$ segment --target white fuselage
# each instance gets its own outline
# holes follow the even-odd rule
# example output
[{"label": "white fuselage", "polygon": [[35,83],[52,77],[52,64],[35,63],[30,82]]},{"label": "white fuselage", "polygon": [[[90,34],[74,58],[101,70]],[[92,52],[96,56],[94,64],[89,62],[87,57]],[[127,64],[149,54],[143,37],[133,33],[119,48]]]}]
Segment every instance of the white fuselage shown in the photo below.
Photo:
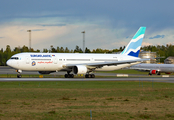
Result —
[{"label": "white fuselage", "polygon": [[142,71],[147,71],[156,70],[161,72],[162,73],[173,73],[174,71],[174,64],[147,64],[141,63],[143,64],[139,64],[131,66],[130,69],[134,69]]},{"label": "white fuselage", "polygon": [[[109,62],[126,60],[130,60],[141,59],[139,58],[126,55],[116,54],[95,54],[77,53],[18,53],[20,54],[13,55],[12,58],[7,61],[7,64],[12,67],[18,70],[37,71],[60,71],[65,69],[64,66],[66,66],[68,64],[77,64],[94,63]],[[138,64],[139,62],[135,63],[123,64],[118,65],[104,66],[100,68],[96,68],[97,71],[110,71],[120,69],[126,67],[128,67],[135,64]]]}]

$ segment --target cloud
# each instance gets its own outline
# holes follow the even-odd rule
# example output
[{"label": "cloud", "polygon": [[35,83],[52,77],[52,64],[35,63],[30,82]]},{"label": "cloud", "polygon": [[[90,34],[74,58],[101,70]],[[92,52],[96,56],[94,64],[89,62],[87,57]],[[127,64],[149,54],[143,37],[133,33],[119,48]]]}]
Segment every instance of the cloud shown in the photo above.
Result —
[{"label": "cloud", "polygon": [[172,42],[174,37],[174,17],[172,13],[167,11],[174,11],[174,6],[173,8],[174,1],[170,1],[170,5],[165,1],[159,0],[157,5],[155,1],[146,0],[148,1],[134,1],[126,0],[122,1],[110,0],[109,2],[102,0],[86,0],[82,1],[80,0],[68,1],[52,0],[51,2],[47,0],[42,0],[42,2],[34,0],[27,1],[19,0],[16,1],[12,0],[2,1],[0,5],[1,10],[0,13],[0,27],[1,27],[0,31],[1,35],[0,40],[1,41],[0,48],[4,47],[8,44],[13,47],[27,45],[28,47],[28,34],[27,30],[32,30],[32,47],[35,49],[39,49],[48,48],[49,50],[50,45],[66,47],[74,49],[76,45],[80,46],[82,48],[83,43],[82,40],[82,31],[85,30],[85,44],[87,48],[94,49],[98,48],[107,49],[113,49],[118,48],[121,46],[126,46],[141,25],[147,27],[144,39],[143,45],[154,45],[158,43],[162,44],[166,44],[168,42]]},{"label": "cloud", "polygon": [[45,29],[32,29],[32,31],[43,31],[47,29]]},{"label": "cloud", "polygon": [[45,27],[46,26],[66,26],[66,24],[37,24],[37,25]]},{"label": "cloud", "polygon": [[35,49],[38,49],[43,50],[43,48],[51,49],[50,48],[51,44],[55,47],[59,46],[60,47],[67,47],[70,49],[75,49],[76,44],[77,45],[81,48],[83,48],[83,35],[81,32],[85,30],[85,46],[92,50],[93,49],[99,48],[106,49],[113,49],[118,48],[124,44],[119,42],[125,41],[126,44],[130,41],[125,39],[125,34],[124,36],[126,30],[124,28],[120,29],[115,29],[111,30],[108,28],[103,27],[99,25],[93,24],[89,24],[89,23],[77,25],[68,24],[65,26],[46,26],[32,25],[32,26],[27,24],[23,25],[18,24],[16,25],[11,23],[10,25],[6,24],[0,26],[1,27],[0,31],[1,35],[5,36],[4,41],[1,45],[0,43],[0,48],[4,48],[7,44],[11,46],[11,48],[13,48],[17,46],[24,46],[22,45],[28,46],[29,44],[29,38],[27,30],[31,30],[31,47]]},{"label": "cloud", "polygon": [[144,42],[142,42],[142,46],[147,46],[152,45],[152,43]]},{"label": "cloud", "polygon": [[157,35],[153,37],[148,38],[151,39],[160,38],[164,38],[166,36],[164,35]]},{"label": "cloud", "polygon": [[168,45],[166,44],[170,45],[170,44],[174,45],[174,42],[169,42],[167,43],[165,44]]},{"label": "cloud", "polygon": [[[31,30],[31,44],[34,49],[44,49],[41,47],[48,47],[49,44],[52,43],[54,44],[53,40],[55,39],[53,38],[58,38],[58,36],[65,35],[63,34],[68,33],[68,29],[67,29],[64,27],[53,27],[55,26],[49,27],[36,26],[18,25],[3,25],[2,27],[1,25],[0,34],[4,36],[3,43],[1,40],[1,44],[0,47],[3,48],[8,44],[9,45],[13,48],[17,46],[21,46],[26,45],[27,47],[29,43],[28,39],[29,40],[28,34],[27,30]],[[57,32],[58,31],[60,32]]]}]

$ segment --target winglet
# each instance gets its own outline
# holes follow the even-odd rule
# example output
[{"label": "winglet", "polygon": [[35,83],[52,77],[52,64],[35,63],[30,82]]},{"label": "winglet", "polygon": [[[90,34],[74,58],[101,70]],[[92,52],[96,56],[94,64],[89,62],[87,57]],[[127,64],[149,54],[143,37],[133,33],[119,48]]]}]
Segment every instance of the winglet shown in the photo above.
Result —
[{"label": "winglet", "polygon": [[143,39],[145,33],[146,27],[140,27],[139,29],[129,43],[126,47],[121,53],[122,54],[128,55],[136,57],[138,57],[140,50]]}]

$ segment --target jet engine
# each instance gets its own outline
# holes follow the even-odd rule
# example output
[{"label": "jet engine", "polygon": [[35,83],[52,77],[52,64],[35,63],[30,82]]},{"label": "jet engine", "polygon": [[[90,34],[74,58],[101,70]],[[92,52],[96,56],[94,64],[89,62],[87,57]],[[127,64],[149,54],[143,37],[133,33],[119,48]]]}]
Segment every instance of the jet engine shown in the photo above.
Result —
[{"label": "jet engine", "polygon": [[38,71],[40,75],[41,74],[49,74],[53,72],[57,72],[55,71]]},{"label": "jet engine", "polygon": [[86,74],[87,72],[87,67],[82,65],[76,65],[78,66],[74,66],[73,69],[73,73],[76,74]]},{"label": "jet engine", "polygon": [[150,74],[156,74],[157,72],[157,70],[152,70],[151,69]]}]

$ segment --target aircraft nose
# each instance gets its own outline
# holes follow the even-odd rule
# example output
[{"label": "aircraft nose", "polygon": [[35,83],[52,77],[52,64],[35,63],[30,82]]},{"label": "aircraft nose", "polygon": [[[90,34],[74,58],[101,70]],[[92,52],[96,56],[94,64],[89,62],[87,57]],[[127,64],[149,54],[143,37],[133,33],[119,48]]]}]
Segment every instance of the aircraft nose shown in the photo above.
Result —
[{"label": "aircraft nose", "polygon": [[9,66],[11,66],[11,60],[9,60],[5,63]]}]

